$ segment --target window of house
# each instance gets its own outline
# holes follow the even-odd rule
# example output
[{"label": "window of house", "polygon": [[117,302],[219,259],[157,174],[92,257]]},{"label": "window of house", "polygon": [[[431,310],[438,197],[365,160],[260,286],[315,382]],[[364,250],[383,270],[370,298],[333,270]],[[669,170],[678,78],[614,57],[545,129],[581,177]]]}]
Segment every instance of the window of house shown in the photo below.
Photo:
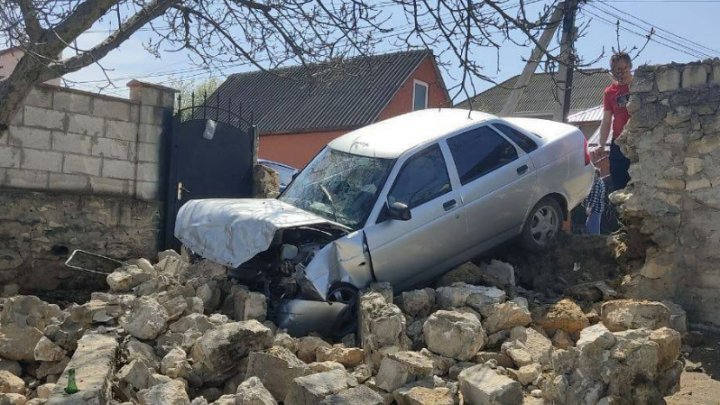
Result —
[{"label": "window of house", "polygon": [[462,185],[466,184],[518,158],[517,151],[513,145],[488,126],[483,126],[448,139],[448,145],[451,151]]},{"label": "window of house", "polygon": [[388,196],[388,203],[401,202],[412,208],[434,199],[450,191],[451,187],[445,161],[439,146],[436,144],[421,151],[406,161],[400,171]]},{"label": "window of house", "polygon": [[527,153],[531,152],[538,148],[537,143],[527,136],[519,131],[507,125],[499,123],[494,123],[493,126],[518,145],[521,149]]},{"label": "window of house", "polygon": [[413,111],[419,110],[427,108],[428,100],[428,84],[418,80],[414,80],[413,101]]}]

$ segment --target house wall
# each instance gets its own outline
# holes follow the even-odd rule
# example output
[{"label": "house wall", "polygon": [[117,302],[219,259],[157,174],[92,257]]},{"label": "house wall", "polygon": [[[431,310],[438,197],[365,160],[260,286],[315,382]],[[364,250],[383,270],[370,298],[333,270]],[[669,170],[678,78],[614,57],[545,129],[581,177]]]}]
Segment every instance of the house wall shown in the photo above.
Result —
[{"label": "house wall", "polygon": [[618,199],[623,201],[619,208],[628,230],[645,236],[649,240],[644,248],[645,258],[638,270],[625,280],[624,284],[631,295],[654,299],[670,299],[685,307],[691,322],[720,326],[720,59],[682,65],[646,66],[638,68],[631,90],[631,98],[628,107],[631,117],[618,142],[632,162],[630,169],[631,183]]},{"label": "house wall", "polygon": [[0,133],[0,254],[0,284],[11,291],[18,288],[24,291],[43,289],[71,288],[96,281],[86,273],[71,272],[64,268],[63,262],[74,249],[85,249],[119,259],[147,256],[156,250],[160,215],[159,186],[161,139],[163,135],[163,121],[173,108],[173,90],[135,82],[129,100],[46,85],[38,86],[31,91],[7,130]]},{"label": "house wall", "polygon": [[[301,169],[330,141],[350,131],[352,129],[342,130],[286,134],[261,134],[259,145],[259,157],[288,164]],[[451,103],[447,96],[442,80],[439,76],[432,59],[428,57],[420,64],[416,70],[399,89],[395,95],[379,115],[378,121],[412,111],[413,105],[413,86],[415,78],[428,84],[428,107],[450,107]]]}]

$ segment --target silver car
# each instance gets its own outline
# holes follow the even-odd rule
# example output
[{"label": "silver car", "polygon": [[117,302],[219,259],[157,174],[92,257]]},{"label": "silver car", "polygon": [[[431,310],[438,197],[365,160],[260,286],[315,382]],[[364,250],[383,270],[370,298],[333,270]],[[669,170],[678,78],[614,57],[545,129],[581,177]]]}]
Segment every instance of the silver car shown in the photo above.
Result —
[{"label": "silver car", "polygon": [[554,240],[567,213],[589,193],[594,171],[583,134],[573,126],[539,119],[517,118],[504,119],[474,111],[451,109],[424,109],[372,124],[331,141],[302,171],[278,199],[216,199],[188,201],[178,214],[175,236],[195,254],[230,267],[232,278],[268,294],[272,316],[278,325],[297,335],[312,331],[343,333],[351,323],[358,292],[373,282],[390,282],[397,293],[421,285],[490,248],[517,236],[526,249],[541,250]]}]

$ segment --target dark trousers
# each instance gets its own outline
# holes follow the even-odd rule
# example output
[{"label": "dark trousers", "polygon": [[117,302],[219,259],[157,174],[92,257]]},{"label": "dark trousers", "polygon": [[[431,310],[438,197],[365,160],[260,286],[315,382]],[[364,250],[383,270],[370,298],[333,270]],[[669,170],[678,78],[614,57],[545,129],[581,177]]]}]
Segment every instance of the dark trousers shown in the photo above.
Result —
[{"label": "dark trousers", "polygon": [[619,147],[612,141],[610,148],[609,159],[610,173],[613,185],[612,190],[613,191],[625,188],[630,179],[629,173],[628,172],[630,164],[630,160],[624,156]]}]

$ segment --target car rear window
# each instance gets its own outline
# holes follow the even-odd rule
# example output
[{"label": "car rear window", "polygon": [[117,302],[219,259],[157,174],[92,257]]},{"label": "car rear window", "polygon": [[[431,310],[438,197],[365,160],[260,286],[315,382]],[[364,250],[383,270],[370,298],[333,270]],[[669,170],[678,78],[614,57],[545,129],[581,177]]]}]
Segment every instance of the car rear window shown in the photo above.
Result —
[{"label": "car rear window", "polygon": [[537,149],[538,147],[537,143],[527,136],[519,131],[511,127],[504,124],[498,123],[494,123],[493,126],[502,133],[509,138],[523,150],[527,153],[529,153]]},{"label": "car rear window", "polygon": [[464,185],[518,158],[516,148],[487,125],[448,139],[448,144],[456,166],[461,183]]}]

